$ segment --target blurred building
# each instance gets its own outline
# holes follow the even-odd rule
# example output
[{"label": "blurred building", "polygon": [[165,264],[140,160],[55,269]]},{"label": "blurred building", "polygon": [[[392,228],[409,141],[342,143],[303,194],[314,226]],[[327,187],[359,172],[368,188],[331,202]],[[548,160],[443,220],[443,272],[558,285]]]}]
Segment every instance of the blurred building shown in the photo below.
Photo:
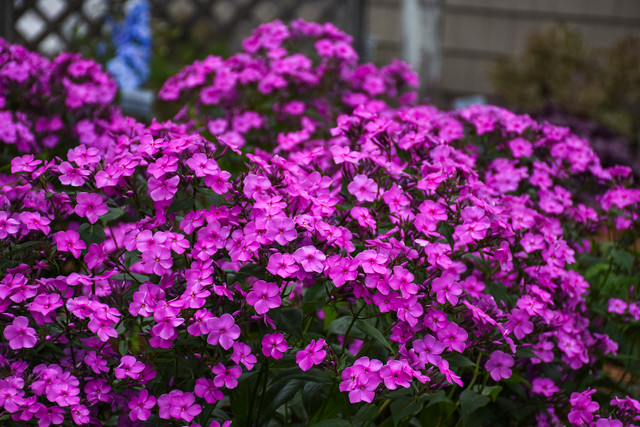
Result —
[{"label": "blurred building", "polygon": [[[408,62],[421,71],[422,81],[428,82],[433,89],[439,88],[448,97],[490,92],[489,69],[496,59],[522,50],[530,34],[553,23],[565,23],[579,30],[587,43],[597,47],[609,46],[623,37],[632,35],[640,38],[640,0],[368,0],[367,22],[370,56],[376,63],[387,63],[391,58],[404,56],[408,60],[407,45],[419,44],[423,53]],[[407,32],[412,20],[423,26],[414,31],[415,36]]]}]

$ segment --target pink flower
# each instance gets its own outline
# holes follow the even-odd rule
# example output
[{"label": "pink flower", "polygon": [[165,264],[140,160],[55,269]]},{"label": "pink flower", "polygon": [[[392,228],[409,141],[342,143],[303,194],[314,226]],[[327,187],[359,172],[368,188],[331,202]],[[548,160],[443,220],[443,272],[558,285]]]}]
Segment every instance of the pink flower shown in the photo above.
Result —
[{"label": "pink flower", "polygon": [[108,212],[108,207],[99,194],[82,192],[77,194],[76,199],[77,204],[74,210],[77,215],[86,217],[89,222],[93,224],[93,223],[97,222],[98,218]]},{"label": "pink flower", "polygon": [[294,221],[287,217],[277,217],[266,223],[266,237],[272,241],[275,241],[281,245],[285,245],[289,242],[297,238],[298,234],[296,230]]},{"label": "pink flower", "polygon": [[539,377],[532,380],[532,391],[537,394],[540,394],[546,397],[550,397],[554,394],[560,390],[552,380],[548,378],[543,378]]},{"label": "pink flower", "polygon": [[145,421],[149,419],[151,412],[151,408],[155,407],[156,402],[156,398],[152,395],[150,395],[146,389],[141,389],[138,396],[133,398],[128,404],[130,410],[129,414],[129,418],[133,421]]},{"label": "pink flower", "polygon": [[394,390],[398,388],[398,386],[406,388],[409,387],[413,376],[413,369],[408,365],[406,361],[394,360],[389,360],[387,364],[380,369],[380,377],[384,382],[386,387],[390,390]]},{"label": "pink flower", "polygon": [[122,379],[126,377],[129,377],[133,379],[138,379],[141,373],[144,369],[144,363],[137,361],[134,356],[126,355],[121,358],[121,363],[115,368],[114,373],[116,378]]},{"label": "pink flower", "polygon": [[628,306],[628,304],[624,301],[620,299],[616,298],[610,298],[609,301],[608,312],[613,313],[620,314],[620,315],[624,314]]},{"label": "pink flower", "polygon": [[28,320],[25,316],[20,316],[15,318],[11,325],[6,326],[4,333],[5,338],[9,341],[9,345],[11,349],[15,350],[23,348],[30,348],[34,347],[37,341],[36,333],[35,329],[28,327]]},{"label": "pink flower", "polygon": [[499,350],[495,350],[491,355],[489,360],[485,364],[485,368],[490,372],[490,376],[496,381],[499,381],[501,379],[506,379],[511,377],[512,372],[510,368],[514,365],[514,360],[512,356],[503,352]]},{"label": "pink flower", "polygon": [[311,340],[310,344],[303,350],[298,351],[296,354],[296,361],[300,368],[304,371],[309,370],[313,365],[317,365],[321,363],[326,356],[326,352],[323,348],[326,346],[326,342],[324,339],[320,339],[316,342],[315,340]]},{"label": "pink flower", "polygon": [[267,357],[273,357],[274,359],[278,359],[282,358],[284,354],[289,348],[287,344],[283,334],[279,333],[273,334],[265,334],[262,340],[262,350],[263,354]]},{"label": "pink flower", "polygon": [[437,336],[439,341],[443,343],[448,349],[457,351],[462,353],[466,347],[466,341],[468,337],[467,331],[459,326],[453,322],[449,322],[449,324],[442,328],[437,331]]},{"label": "pink flower", "polygon": [[597,391],[594,389],[588,389],[582,393],[574,392],[572,393],[569,401],[572,406],[572,408],[568,415],[568,418],[571,423],[582,425],[586,424],[588,425],[592,422],[594,417],[593,413],[597,411],[599,407],[599,404],[591,400],[591,395]]},{"label": "pink flower", "polygon": [[233,345],[234,341],[240,336],[241,331],[239,326],[235,324],[234,318],[230,314],[226,313],[219,318],[215,317],[206,321],[206,327],[210,332],[207,338],[208,345],[217,345],[219,344],[226,350],[230,349]]},{"label": "pink flower", "polygon": [[378,187],[375,181],[367,176],[363,174],[359,174],[354,177],[352,182],[348,184],[347,189],[349,193],[355,196],[359,202],[372,202],[376,199],[378,191]]},{"label": "pink flower", "polygon": [[213,379],[197,378],[194,390],[194,394],[199,397],[204,399],[207,403],[212,404],[223,399],[224,397],[223,393],[216,387]]},{"label": "pink flower", "polygon": [[72,166],[69,162],[63,162],[58,166],[58,170],[60,174],[59,178],[60,182],[64,185],[70,185],[76,187],[83,185],[85,181],[85,177],[91,173],[88,170],[76,168]]},{"label": "pink flower", "polygon": [[271,274],[277,275],[284,278],[288,277],[296,273],[300,269],[296,264],[296,259],[292,255],[288,254],[283,254],[276,252],[270,256],[268,264],[266,268]]},{"label": "pink flower", "polygon": [[148,188],[149,194],[152,200],[157,201],[161,201],[168,200],[172,199],[177,191],[177,187],[180,181],[180,177],[177,175],[171,178],[161,180],[154,177],[149,178],[148,184]]},{"label": "pink flower", "polygon": [[70,252],[75,258],[79,258],[81,254],[81,250],[86,248],[86,244],[81,240],[79,239],[79,235],[76,231],[71,230],[67,231],[60,231],[54,235],[54,239],[57,245],[57,250],[61,252]]},{"label": "pink flower", "polygon": [[324,270],[324,266],[323,262],[326,260],[326,256],[320,251],[313,246],[309,245],[302,247],[295,251],[293,255],[296,261],[302,266],[305,271],[310,272],[315,272],[320,273]]},{"label": "pink flower", "polygon": [[251,291],[246,295],[246,300],[249,305],[253,306],[257,314],[266,314],[270,309],[279,307],[281,304],[280,290],[276,283],[266,282],[262,280],[259,280],[254,283]]}]

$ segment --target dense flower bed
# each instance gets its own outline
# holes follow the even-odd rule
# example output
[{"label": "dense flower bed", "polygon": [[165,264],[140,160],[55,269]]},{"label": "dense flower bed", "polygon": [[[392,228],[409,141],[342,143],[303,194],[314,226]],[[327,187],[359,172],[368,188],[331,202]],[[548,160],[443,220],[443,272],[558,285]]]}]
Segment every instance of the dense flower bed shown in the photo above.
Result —
[{"label": "dense flower bed", "polygon": [[[629,425],[640,417],[640,402],[622,393],[603,402],[596,394],[608,390],[588,379],[621,348],[600,326],[604,316],[636,323],[640,315],[633,291],[612,300],[600,288],[594,291],[609,309],[594,310],[592,286],[574,266],[577,257],[592,252],[583,239],[604,226],[637,235],[639,190],[629,188],[629,167],[603,168],[587,142],[560,128],[495,107],[471,107],[458,112],[445,112],[400,98],[399,80],[414,79],[404,64],[382,69],[358,65],[347,36],[330,27],[296,21],[289,28],[278,22],[260,27],[245,44],[245,52],[226,60],[213,57],[191,66],[167,83],[160,96],[188,103],[177,120],[144,125],[115,113],[104,145],[98,147],[81,140],[66,155],[43,161],[30,153],[14,158],[0,189],[0,303],[3,320],[0,395],[2,423],[74,424],[165,425],[282,425],[293,423],[338,425],[479,424],[502,425],[507,414],[511,423]],[[283,48],[299,35],[311,38],[315,52],[305,56]],[[629,275],[638,267],[626,257]]]}]

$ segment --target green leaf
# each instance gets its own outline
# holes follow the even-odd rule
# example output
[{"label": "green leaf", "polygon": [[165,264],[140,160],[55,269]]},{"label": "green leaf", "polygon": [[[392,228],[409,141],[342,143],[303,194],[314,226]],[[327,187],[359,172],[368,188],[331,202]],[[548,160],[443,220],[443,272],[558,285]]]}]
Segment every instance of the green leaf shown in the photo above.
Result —
[{"label": "green leaf", "polygon": [[124,215],[126,211],[123,207],[110,207],[108,212],[100,217],[101,222],[104,224],[108,223],[109,221],[113,221],[119,218]]},{"label": "green leaf", "polygon": [[269,420],[274,412],[281,406],[292,399],[297,392],[303,388],[304,384],[303,380],[295,379],[291,380],[287,377],[284,382],[283,380],[275,382],[270,386],[268,388],[265,396],[261,396],[262,399],[267,399],[268,403],[259,416],[261,420]]},{"label": "green leaf", "polygon": [[350,427],[353,425],[346,420],[341,418],[333,418],[331,419],[327,419],[316,423],[312,423],[310,427]]},{"label": "green leaf", "polygon": [[255,401],[252,400],[253,396],[253,391],[256,385],[256,381],[258,380],[258,372],[254,371],[243,374],[240,378],[237,386],[230,394],[230,402],[233,415],[233,423],[239,425],[248,425],[249,417],[253,417],[249,410],[253,407],[257,406]]},{"label": "green leaf", "polygon": [[497,397],[503,389],[503,387],[501,386],[485,386],[484,390],[482,390],[482,395],[490,397],[493,402],[495,402]]},{"label": "green leaf", "polygon": [[269,313],[277,328],[298,338],[302,338],[302,323],[303,317],[302,310],[297,308],[280,308],[269,311]]},{"label": "green leaf", "polygon": [[105,237],[105,233],[103,228],[101,225],[84,223],[78,228],[78,232],[81,238],[88,246],[93,243],[99,244],[103,242]]},{"label": "green leaf", "polygon": [[250,277],[254,277],[258,279],[265,279],[266,275],[266,270],[263,266],[251,264],[242,267],[238,272],[234,274],[234,280],[242,281]]},{"label": "green leaf", "polygon": [[378,415],[379,409],[375,406],[371,404],[364,404],[358,411],[352,419],[352,425],[358,426],[365,425],[370,422],[374,426],[373,422]]},{"label": "green leaf", "polygon": [[451,368],[471,367],[476,365],[471,360],[460,354],[454,353],[445,357],[449,364]]},{"label": "green leaf", "polygon": [[629,273],[631,273],[635,259],[635,256],[631,253],[625,250],[613,249],[611,252],[612,260],[618,265],[626,268]]},{"label": "green leaf", "polygon": [[396,426],[400,421],[409,416],[412,416],[420,412],[424,404],[424,403],[413,397],[406,397],[393,400],[390,406],[393,414],[393,421]]},{"label": "green leaf", "polygon": [[453,226],[446,222],[441,222],[438,229],[438,232],[443,235],[446,241],[451,247],[452,250],[454,250],[455,242],[453,238],[454,229]]},{"label": "green leaf", "polygon": [[138,273],[128,272],[124,272],[115,275],[111,277],[111,279],[116,280],[127,280],[129,281],[134,280],[140,283],[143,283],[149,280],[149,276],[143,275]]},{"label": "green leaf", "polygon": [[367,322],[359,319],[356,323],[356,327],[366,334],[374,339],[380,343],[391,352],[394,352],[392,347],[388,340],[384,336],[379,330]]},{"label": "green leaf", "polygon": [[322,283],[317,283],[309,288],[305,289],[303,299],[303,312],[305,315],[311,312],[311,311],[316,312],[318,308],[324,305],[327,299],[326,290]]},{"label": "green leaf", "polygon": [[473,412],[489,403],[490,398],[479,394],[474,391],[466,389],[462,392],[460,396],[461,414],[464,426],[469,421],[469,417]]},{"label": "green leaf", "polygon": [[[328,328],[328,333],[336,335],[346,335],[347,331],[352,323],[353,321],[353,316],[346,316],[340,317],[332,322]],[[354,338],[362,339],[365,335],[359,330],[351,326],[351,330],[349,332],[349,337]]]}]

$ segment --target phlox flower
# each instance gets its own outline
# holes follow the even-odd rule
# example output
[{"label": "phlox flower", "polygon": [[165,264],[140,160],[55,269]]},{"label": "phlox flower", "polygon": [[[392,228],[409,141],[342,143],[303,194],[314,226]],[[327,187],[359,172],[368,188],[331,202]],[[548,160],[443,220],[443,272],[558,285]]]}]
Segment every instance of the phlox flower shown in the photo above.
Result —
[{"label": "phlox flower", "polygon": [[293,255],[295,259],[302,267],[305,271],[310,272],[314,272],[321,273],[324,269],[324,262],[326,258],[325,254],[314,247],[315,246],[308,245],[302,247],[295,251]]},{"label": "phlox flower", "polygon": [[273,334],[265,334],[262,340],[262,353],[267,357],[271,357],[275,359],[279,359],[283,357],[284,353],[289,349],[283,334],[279,333]]},{"label": "phlox flower", "polygon": [[156,399],[153,395],[149,395],[148,390],[143,389],[139,392],[138,396],[129,401],[128,406],[130,410],[129,417],[131,421],[147,421],[151,414],[151,410],[156,404]]},{"label": "phlox flower", "polygon": [[237,365],[227,368],[223,363],[219,363],[211,368],[212,372],[215,375],[214,380],[214,385],[219,388],[225,387],[229,389],[237,388],[238,383],[238,379],[242,373],[242,368]]},{"label": "phlox flower", "polygon": [[64,185],[70,185],[76,187],[83,185],[85,181],[85,177],[89,176],[90,171],[85,169],[81,169],[74,167],[68,162],[62,162],[58,167],[58,171],[60,174],[59,178],[60,182]]},{"label": "phlox flower", "polygon": [[272,241],[275,241],[281,245],[285,245],[289,242],[297,238],[298,234],[296,230],[294,221],[287,217],[276,217],[266,223],[266,237]]},{"label": "phlox flower", "polygon": [[11,349],[16,350],[23,348],[30,348],[34,347],[37,341],[36,330],[28,326],[28,319],[23,316],[17,316],[10,325],[6,326],[3,333],[6,339],[9,340],[9,345]]},{"label": "phlox flower", "polygon": [[128,377],[135,379],[139,378],[140,374],[144,369],[144,363],[137,360],[134,356],[127,355],[122,357],[120,363],[114,370],[115,377],[121,379]]},{"label": "phlox flower", "polygon": [[93,224],[97,222],[98,218],[108,212],[108,207],[99,194],[82,192],[76,195],[76,206],[74,210],[79,216],[86,217],[89,222]]},{"label": "phlox flower", "polygon": [[608,311],[609,313],[624,314],[628,306],[628,304],[624,301],[618,298],[610,298],[609,301],[608,307]]},{"label": "phlox flower", "polygon": [[269,261],[266,270],[273,274],[281,277],[286,278],[296,273],[300,269],[296,263],[296,259],[292,255],[288,254],[283,254],[276,252],[269,257]]},{"label": "phlox flower", "polygon": [[326,351],[323,349],[326,345],[326,341],[322,339],[317,340],[311,340],[310,344],[304,349],[297,352],[296,355],[296,361],[299,367],[304,371],[309,370],[312,366],[320,364],[326,356]]},{"label": "phlox flower", "polygon": [[276,283],[266,282],[263,280],[258,280],[253,285],[251,291],[246,295],[246,300],[249,305],[253,306],[257,314],[266,314],[270,309],[279,307],[281,304],[281,299],[279,287]]},{"label": "phlox flower", "polygon": [[9,235],[16,235],[20,229],[20,223],[17,219],[13,218],[6,212],[0,210],[0,239],[4,239]]},{"label": "phlox flower", "polygon": [[400,387],[406,388],[410,386],[411,380],[413,376],[413,369],[408,365],[406,361],[396,360],[389,360],[385,366],[380,369],[380,377],[384,382],[386,387],[390,390],[394,390]]},{"label": "phlox flower", "polygon": [[438,330],[437,333],[438,340],[444,344],[449,350],[454,350],[462,353],[466,347],[466,340],[468,339],[468,335],[467,331],[459,326],[453,322],[449,322],[446,326]]},{"label": "phlox flower", "polygon": [[591,395],[597,391],[594,389],[588,389],[582,393],[574,392],[571,395],[569,401],[572,407],[568,415],[568,420],[572,423],[580,425],[589,424],[593,421],[594,416],[593,414],[598,410],[600,405],[591,399]]},{"label": "phlox flower", "polygon": [[207,343],[211,345],[220,345],[226,350],[230,349],[233,345],[234,341],[240,336],[241,331],[239,326],[235,324],[234,318],[230,314],[226,313],[219,317],[214,317],[206,321],[206,327],[210,332],[207,338]]},{"label": "phlox flower", "polygon": [[82,249],[86,249],[86,245],[84,241],[80,240],[78,232],[71,230],[67,231],[60,231],[54,235],[54,239],[57,245],[57,250],[61,252],[70,252],[75,258],[79,258]]},{"label": "phlox flower", "polygon": [[216,387],[213,379],[202,378],[198,378],[195,385],[194,390],[194,394],[199,397],[204,399],[207,403],[212,404],[223,399],[224,397],[223,393]]},{"label": "phlox flower", "polygon": [[172,199],[177,191],[177,187],[180,181],[180,177],[177,175],[173,177],[168,179],[163,179],[161,180],[154,177],[149,178],[148,183],[148,188],[149,194],[152,200],[157,201],[163,201]]},{"label": "phlox flower", "polygon": [[556,386],[556,384],[549,378],[545,378],[539,377],[532,380],[532,391],[537,394],[540,394],[546,397],[549,397],[561,390]]},{"label": "phlox flower", "polygon": [[514,360],[512,356],[503,352],[500,350],[495,350],[491,355],[489,360],[485,364],[485,368],[489,371],[490,375],[494,381],[498,381],[501,379],[506,379],[511,377],[512,373],[511,368],[514,364]]},{"label": "phlox flower", "polygon": [[244,343],[240,342],[235,342],[233,346],[233,354],[231,355],[231,359],[234,363],[238,364],[242,364],[249,370],[253,369],[254,365],[257,363],[257,359],[255,355],[251,354],[251,347]]},{"label": "phlox flower", "polygon": [[378,191],[378,187],[375,181],[367,176],[368,175],[361,174],[354,176],[353,181],[348,184],[347,189],[350,194],[354,195],[359,202],[372,202],[376,199]]}]

